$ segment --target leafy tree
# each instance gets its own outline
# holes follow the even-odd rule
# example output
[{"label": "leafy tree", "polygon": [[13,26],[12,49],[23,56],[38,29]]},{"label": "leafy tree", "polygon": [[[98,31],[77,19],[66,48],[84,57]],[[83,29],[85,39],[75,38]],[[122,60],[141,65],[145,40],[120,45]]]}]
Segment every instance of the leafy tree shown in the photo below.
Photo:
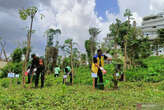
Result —
[{"label": "leafy tree", "polygon": [[28,17],[30,17],[31,22],[30,23],[30,27],[27,33],[27,47],[26,56],[26,60],[30,59],[29,58],[31,45],[31,37],[33,32],[34,32],[32,28],[33,28],[33,23],[35,16],[38,11],[37,7],[30,7],[32,8],[23,9],[21,10],[20,8],[19,12],[20,18],[23,20],[27,20]]},{"label": "leafy tree", "polygon": [[132,18],[130,17],[134,15],[132,14],[130,9],[126,9],[124,14],[125,15],[123,16],[128,18],[129,30],[130,28],[130,21]]},{"label": "leafy tree", "polygon": [[14,62],[18,62],[16,63],[21,62],[23,53],[21,48],[16,48],[12,54],[13,55],[11,55],[13,63]]},{"label": "leafy tree", "polygon": [[[57,39],[59,33],[60,34],[61,34],[61,30],[59,29],[53,29],[51,28],[49,29],[45,32],[47,37],[47,47],[52,47],[53,45],[54,35]],[[55,47],[58,47],[59,42],[60,41],[56,40],[56,44]]]},{"label": "leafy tree", "polygon": [[62,68],[64,68],[69,65],[70,65],[71,61],[70,62],[70,57],[65,57],[62,62],[62,66],[61,64]]},{"label": "leafy tree", "polygon": [[[52,28],[48,29],[45,33],[45,34],[47,38],[47,44],[45,52],[46,53],[45,56],[45,60],[46,58],[45,62],[46,66],[46,70],[50,72],[51,70],[51,72],[53,71],[53,67],[56,65],[58,54],[59,45],[59,41],[57,39],[55,42],[55,48],[54,45],[54,38],[57,38],[60,33],[61,35],[61,30],[59,29],[55,29]],[[51,66],[48,66],[49,65]]]},{"label": "leafy tree", "polygon": [[30,28],[27,35],[27,48],[25,60],[23,66],[23,74],[22,72],[23,76],[23,87],[25,83],[25,78],[24,74],[26,70],[27,63],[29,58],[31,45],[31,37],[33,32],[32,27],[33,29],[33,23],[35,16],[38,11],[37,7],[32,7],[30,8],[19,10],[19,14],[21,19],[23,20],[27,20],[27,19],[29,16],[31,21],[30,24]]},{"label": "leafy tree", "polygon": [[[62,48],[64,48],[62,49],[66,51],[69,56],[70,54],[70,60],[72,72],[72,80],[74,77],[74,65],[73,58],[74,50],[76,49],[75,46],[77,43],[73,42],[73,39],[66,39]],[[73,85],[73,82],[72,83]]]},{"label": "leafy tree", "polygon": [[[95,50],[96,46],[95,45],[95,41],[97,36],[101,31],[97,28],[93,27],[89,29],[89,33],[91,37],[90,38],[91,43],[90,47],[91,51],[91,58],[93,58],[94,53],[95,55]],[[92,59],[91,62],[92,64]]]},{"label": "leafy tree", "polygon": [[135,26],[131,27],[131,28],[129,32],[130,37],[128,38],[127,47],[128,50],[127,51],[128,56],[130,64],[130,66],[137,66],[135,65],[139,63],[137,62],[141,59],[146,58],[151,55],[151,51],[149,39],[148,37],[145,38],[142,34],[141,30],[136,28],[136,26]]},{"label": "leafy tree", "polygon": [[116,23],[111,25],[110,28],[111,33],[107,35],[109,36],[107,37],[114,37],[112,38],[114,41],[114,52],[115,50],[114,55],[115,59],[117,59],[117,51],[118,43],[119,35],[121,23],[122,22],[118,19],[116,19]]},{"label": "leafy tree", "polygon": [[96,50],[96,42],[92,42],[89,38],[89,40],[86,40],[85,43],[85,48],[87,53],[89,66],[91,66],[92,62],[91,48],[92,43],[94,45],[93,48],[93,50],[94,54]]},{"label": "leafy tree", "polygon": [[[129,36],[127,32],[127,35],[124,36],[124,54],[125,58],[124,63],[124,72],[126,72],[127,66],[127,62],[128,58],[127,53],[127,40]],[[126,9],[124,15],[124,17],[128,17],[128,30],[129,28],[128,32],[130,29],[130,24],[131,16],[133,16],[130,9]],[[125,81],[125,76],[124,79]]]},{"label": "leafy tree", "polygon": [[86,61],[87,57],[85,53],[82,53],[80,56],[81,64],[82,64],[86,65]]},{"label": "leafy tree", "polygon": [[59,67],[62,63],[62,56],[58,56],[57,60],[57,64]]},{"label": "leafy tree", "polygon": [[157,38],[153,39],[152,44],[153,44],[152,47],[155,52],[156,50],[156,55],[159,56],[160,49],[163,48],[164,48],[164,28],[160,29],[158,29],[157,34],[158,34]]}]

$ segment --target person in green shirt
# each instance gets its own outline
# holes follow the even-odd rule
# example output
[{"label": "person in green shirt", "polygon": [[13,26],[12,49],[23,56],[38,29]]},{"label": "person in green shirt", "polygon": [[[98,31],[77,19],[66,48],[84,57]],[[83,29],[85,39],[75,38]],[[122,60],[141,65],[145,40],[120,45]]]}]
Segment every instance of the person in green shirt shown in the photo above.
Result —
[{"label": "person in green shirt", "polygon": [[64,85],[66,81],[68,74],[70,77],[70,82],[72,85],[72,76],[71,67],[70,66],[66,66],[64,70],[63,83]]},{"label": "person in green shirt", "polygon": [[54,68],[55,76],[56,77],[58,77],[60,73],[60,66],[59,68],[58,66]]}]

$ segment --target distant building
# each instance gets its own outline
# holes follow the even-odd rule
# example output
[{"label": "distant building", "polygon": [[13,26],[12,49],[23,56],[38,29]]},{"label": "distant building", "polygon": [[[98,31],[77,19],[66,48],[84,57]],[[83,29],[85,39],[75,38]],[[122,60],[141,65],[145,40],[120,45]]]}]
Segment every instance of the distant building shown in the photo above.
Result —
[{"label": "distant building", "polygon": [[144,36],[150,36],[148,37],[152,40],[156,38],[158,36],[157,31],[159,29],[164,28],[164,12],[160,12],[162,13],[157,13],[159,14],[144,17],[143,20],[141,28],[143,32]]}]

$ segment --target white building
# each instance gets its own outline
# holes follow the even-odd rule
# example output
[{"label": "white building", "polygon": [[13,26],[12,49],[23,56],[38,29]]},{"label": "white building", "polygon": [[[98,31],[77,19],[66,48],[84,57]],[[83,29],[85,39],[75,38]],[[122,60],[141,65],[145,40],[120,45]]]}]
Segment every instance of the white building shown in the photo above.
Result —
[{"label": "white building", "polygon": [[157,13],[159,14],[144,17],[143,20],[141,30],[142,28],[143,33],[145,36],[149,36],[151,40],[152,39],[156,38],[158,34],[157,35],[157,30],[163,28],[164,28],[164,12],[160,12],[162,13]]}]

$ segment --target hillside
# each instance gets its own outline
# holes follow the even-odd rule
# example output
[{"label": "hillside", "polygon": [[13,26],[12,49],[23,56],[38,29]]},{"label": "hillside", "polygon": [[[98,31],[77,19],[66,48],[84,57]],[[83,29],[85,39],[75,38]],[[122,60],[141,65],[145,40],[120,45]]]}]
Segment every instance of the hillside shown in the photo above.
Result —
[{"label": "hillside", "polygon": [[[90,71],[88,67],[81,67],[76,70],[75,82],[73,86],[68,86],[62,85],[62,75],[58,78],[54,78],[53,75],[46,76],[46,81],[45,88],[42,89],[38,88],[37,89],[33,88],[29,89],[27,84],[25,89],[20,86],[22,85],[17,85],[15,79],[11,84],[9,79],[0,79],[0,108],[3,109],[20,110],[25,109],[30,110],[111,110],[136,110],[137,104],[141,104],[146,107],[150,107],[152,104],[155,108],[155,110],[162,108],[164,108],[164,81],[155,82],[155,83],[142,80],[143,81],[137,81],[129,82],[131,81],[123,82],[119,82],[119,90],[113,90],[112,85],[113,87],[112,76],[109,69],[107,75],[104,76],[105,87],[105,91],[99,90],[92,90],[92,80],[90,76]],[[154,65],[160,64],[151,58],[146,60],[145,59],[145,63],[152,62],[149,60],[153,60]],[[106,69],[111,66],[107,65]],[[148,65],[148,69],[149,67],[151,65]]]}]

